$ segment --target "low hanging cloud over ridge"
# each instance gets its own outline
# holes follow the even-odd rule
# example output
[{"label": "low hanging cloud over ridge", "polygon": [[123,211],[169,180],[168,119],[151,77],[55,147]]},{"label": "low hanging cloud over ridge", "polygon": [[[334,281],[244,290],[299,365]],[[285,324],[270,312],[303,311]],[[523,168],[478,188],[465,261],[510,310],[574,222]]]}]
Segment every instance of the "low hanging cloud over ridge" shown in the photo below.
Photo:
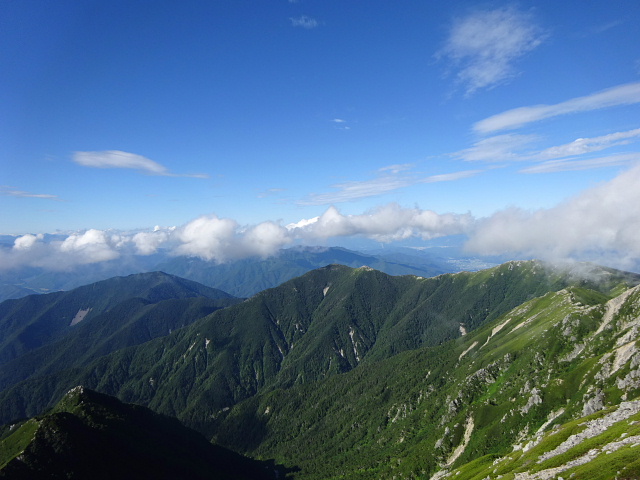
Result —
[{"label": "low hanging cloud over ridge", "polygon": [[95,263],[116,259],[122,255],[149,255],[161,250],[174,256],[192,256],[220,263],[251,257],[267,257],[275,254],[282,248],[297,243],[316,244],[325,242],[328,238],[360,236],[383,242],[388,242],[414,237],[428,239],[467,232],[474,222],[470,214],[442,214],[417,208],[404,208],[396,204],[389,204],[359,215],[342,214],[336,207],[329,207],[321,216],[285,226],[273,221],[266,221],[252,226],[242,226],[234,220],[211,215],[201,216],[179,227],[163,228],[157,227],[152,231],[130,233],[122,232],[110,232],[92,229],[85,232],[70,235],[65,238],[46,241],[45,236],[28,234],[15,238],[12,248],[0,248],[0,267],[5,269],[29,266],[60,270],[68,269],[76,265]]},{"label": "low hanging cloud over ridge", "polygon": [[439,213],[418,208],[406,208],[392,203],[358,215],[345,214],[332,205],[321,215],[284,226],[277,222],[269,221],[245,227],[234,220],[211,215],[198,217],[179,227],[164,228],[156,227],[151,231],[129,233],[103,231],[93,229],[51,240],[42,235],[25,235],[15,238],[12,246],[0,248],[0,267],[6,269],[28,266],[59,270],[79,265],[113,260],[123,255],[149,255],[162,249],[165,253],[197,257],[216,262],[224,262],[256,256],[265,257],[276,254],[279,249],[298,243],[313,245],[325,243],[328,238],[360,236],[382,242],[392,242],[414,237],[429,239],[450,235],[465,234],[469,239],[466,246],[469,253],[487,255],[507,255],[551,260],[570,259],[589,260],[620,267],[632,265],[640,259],[640,218],[637,214],[637,207],[640,203],[640,161],[612,180],[585,191],[552,208],[530,211],[511,207],[482,219],[474,218],[471,214]]},{"label": "low hanging cloud over ridge", "polygon": [[640,162],[612,180],[585,191],[552,208],[530,211],[514,207],[500,211],[485,219],[478,221],[466,246],[469,251],[480,254],[510,254],[554,260],[573,258],[581,258],[621,267],[632,265],[640,259],[640,218],[637,213],[637,207],[640,203]]}]

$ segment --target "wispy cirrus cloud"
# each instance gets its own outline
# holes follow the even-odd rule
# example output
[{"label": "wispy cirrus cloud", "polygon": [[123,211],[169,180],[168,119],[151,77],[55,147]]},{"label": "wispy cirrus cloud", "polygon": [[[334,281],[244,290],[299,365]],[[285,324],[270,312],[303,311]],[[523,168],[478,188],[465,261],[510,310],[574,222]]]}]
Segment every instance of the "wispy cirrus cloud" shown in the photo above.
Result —
[{"label": "wispy cirrus cloud", "polygon": [[534,165],[520,170],[520,173],[547,173],[565,171],[575,171],[606,167],[626,165],[640,163],[640,151],[633,153],[621,153],[602,157],[583,159],[578,160],[572,159],[551,160]]},{"label": "wispy cirrus cloud", "polygon": [[83,166],[95,168],[119,168],[136,170],[151,175],[178,177],[206,178],[210,177],[205,174],[178,174],[170,172],[166,167],[156,162],[138,154],[115,150],[107,151],[79,151],[74,153],[72,158],[75,163]]},{"label": "wispy cirrus cloud", "polygon": [[[469,148],[451,154],[452,157],[467,161],[498,162],[517,162],[530,161],[541,162],[570,157],[580,156],[618,146],[626,145],[640,140],[640,129],[634,129],[590,138],[579,138],[569,143],[545,148],[541,150],[534,148],[535,144],[542,140],[539,135],[527,134],[502,134],[482,139],[476,142]],[[599,162],[591,162],[594,167]]]},{"label": "wispy cirrus cloud", "polygon": [[522,161],[522,150],[530,145],[538,139],[538,135],[513,134],[495,135],[478,141],[468,148],[451,154],[451,156],[465,161],[478,162],[478,161],[487,162]]},{"label": "wispy cirrus cloud", "polygon": [[53,200],[60,200],[59,195],[48,194],[34,193],[21,190],[11,186],[0,186],[0,195],[16,197],[21,198],[35,198]]},{"label": "wispy cirrus cloud", "polygon": [[313,29],[319,26],[319,22],[315,19],[306,15],[302,15],[298,17],[290,17],[289,19],[291,22],[292,26],[296,27],[300,27],[306,29]]},{"label": "wispy cirrus cloud", "polygon": [[481,89],[493,88],[516,75],[515,63],[519,58],[538,47],[544,40],[545,34],[530,14],[517,10],[513,6],[491,10],[476,11],[464,17],[455,19],[444,47],[436,54],[436,58],[447,59],[453,70],[457,70],[457,81],[465,87],[468,96]]},{"label": "wispy cirrus cloud", "polygon": [[347,120],[340,118],[335,118],[331,120],[334,125],[339,129],[344,130],[350,130],[351,128],[348,123]]},{"label": "wispy cirrus cloud", "polygon": [[376,177],[368,180],[344,182],[332,185],[334,191],[323,193],[314,193],[297,203],[304,205],[326,205],[351,201],[380,195],[413,185],[457,180],[470,177],[479,174],[481,170],[469,170],[445,174],[433,175],[425,177],[410,171],[414,166],[408,164],[384,167],[378,170]]},{"label": "wispy cirrus cloud", "polygon": [[640,140],[640,128],[621,132],[617,132],[601,136],[589,138],[580,138],[566,144],[547,148],[536,154],[536,158],[543,160],[547,160],[582,155],[598,151],[617,146],[626,145],[636,141]]},{"label": "wispy cirrus cloud", "polygon": [[616,106],[640,103],[640,81],[617,86],[585,96],[575,98],[552,105],[538,105],[515,108],[487,118],[474,124],[473,131],[482,134],[487,134],[502,130],[516,129],[528,124],[557,116],[589,111]]}]

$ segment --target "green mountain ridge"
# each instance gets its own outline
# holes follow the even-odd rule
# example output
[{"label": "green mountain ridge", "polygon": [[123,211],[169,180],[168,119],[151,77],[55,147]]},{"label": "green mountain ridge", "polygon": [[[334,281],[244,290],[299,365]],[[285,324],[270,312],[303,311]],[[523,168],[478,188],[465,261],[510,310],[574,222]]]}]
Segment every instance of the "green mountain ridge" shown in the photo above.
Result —
[{"label": "green mountain ridge", "polygon": [[[175,417],[223,446],[257,459],[270,460],[300,470],[293,475],[297,479],[428,478],[435,475],[463,478],[494,478],[488,464],[503,458],[502,475],[530,474],[531,467],[524,453],[516,458],[510,452],[534,452],[535,440],[555,428],[576,433],[572,423],[586,415],[607,415],[624,402],[634,402],[640,394],[640,356],[637,345],[640,310],[640,276],[589,265],[556,267],[536,261],[510,262],[488,270],[422,278],[411,276],[392,277],[371,269],[332,265],[310,272],[228,308],[216,311],[168,335],[114,351],[92,361],[37,378],[29,378],[0,393],[0,421],[40,414],[74,385],[82,385]],[[635,434],[626,426],[617,433]]]},{"label": "green mountain ridge", "polygon": [[[444,478],[467,479],[503,478],[508,479],[559,478],[616,478],[640,478],[640,431],[640,348],[640,286],[627,290],[611,299],[599,293],[574,286],[533,299],[465,336],[439,346],[408,351],[318,383],[263,393],[244,401],[219,416],[214,441],[258,458],[265,456],[300,466],[300,479]],[[632,413],[589,436],[571,440],[567,451],[552,457],[542,457],[572,435],[579,433],[587,422],[623,409]]]},{"label": "green mountain ridge", "polygon": [[51,271],[32,267],[20,270],[0,271],[0,301],[30,294],[72,289],[109,278],[143,272],[161,271],[197,282],[213,288],[218,288],[239,297],[249,297],[265,289],[274,287],[314,269],[335,263],[355,267],[366,265],[392,275],[412,275],[431,276],[460,269],[441,256],[416,251],[401,257],[388,254],[368,254],[337,247],[293,247],[281,250],[274,255],[266,258],[255,257],[223,263],[202,260],[196,257],[174,257],[160,253],[146,257],[138,256],[123,258],[95,264],[77,266],[71,270]]},{"label": "green mountain ridge", "polygon": [[143,343],[153,338],[166,335],[173,329],[179,328],[214,311],[242,301],[224,292],[160,272],[113,278],[66,292],[31,296],[0,304],[0,330],[5,333],[1,346],[0,390],[32,376],[39,376],[54,373],[59,370],[82,365],[94,359],[124,347]]},{"label": "green mountain ridge", "polygon": [[177,420],[157,414],[143,407],[124,404],[115,399],[81,387],[75,387],[66,394],[51,412],[11,428],[0,441],[0,478],[26,480],[80,478],[111,479],[203,479],[240,480],[277,478],[278,469],[272,464],[254,461],[212,444],[199,434],[181,425]]}]

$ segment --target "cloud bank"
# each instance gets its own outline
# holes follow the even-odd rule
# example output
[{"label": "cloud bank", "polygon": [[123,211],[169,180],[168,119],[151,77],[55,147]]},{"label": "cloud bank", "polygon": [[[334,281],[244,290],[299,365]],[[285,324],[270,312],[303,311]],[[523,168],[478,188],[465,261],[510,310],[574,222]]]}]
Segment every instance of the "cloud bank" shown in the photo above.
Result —
[{"label": "cloud bank", "polygon": [[285,225],[270,221],[244,227],[234,220],[211,215],[201,216],[181,226],[168,228],[156,227],[150,231],[128,233],[103,231],[93,229],[49,241],[42,235],[25,235],[15,238],[12,245],[0,248],[0,268],[7,269],[29,266],[57,270],[68,269],[78,265],[114,260],[125,255],[149,255],[160,251],[173,256],[192,256],[219,263],[252,257],[266,257],[276,254],[279,249],[296,244],[316,245],[325,243],[328,239],[357,236],[383,242],[391,242],[414,238],[430,239],[450,235],[465,234],[469,239],[466,246],[469,253],[484,255],[503,255],[551,260],[572,259],[589,260],[617,267],[636,265],[640,257],[640,216],[636,213],[640,200],[640,162],[610,181],[587,190],[553,208],[531,211],[513,207],[500,211],[486,218],[478,219],[469,214],[440,213],[418,208],[406,208],[396,204],[389,204],[361,214],[345,214],[334,206],[329,207],[320,216]]},{"label": "cloud bank", "polygon": [[553,208],[534,211],[512,208],[501,211],[488,218],[478,221],[467,245],[468,251],[481,254],[509,254],[553,260],[573,258],[585,259],[618,266],[632,265],[640,259],[640,218],[637,207],[640,203],[640,163],[612,180],[585,191]]},{"label": "cloud bank", "polygon": [[93,229],[70,235],[63,239],[47,241],[44,236],[29,234],[17,237],[10,248],[0,248],[0,269],[9,269],[24,266],[38,267],[55,270],[66,270],[75,266],[112,260],[124,255],[149,255],[159,251],[176,256],[192,256],[219,263],[252,257],[267,257],[276,254],[281,248],[297,243],[316,245],[330,238],[360,236],[383,242],[388,242],[414,237],[428,239],[467,232],[473,223],[473,218],[468,214],[439,214],[433,211],[414,208],[403,208],[396,204],[390,204],[356,216],[344,214],[334,207],[330,207],[320,216],[284,226],[277,222],[267,221],[244,227],[234,220],[211,215],[201,216],[179,227],[164,228],[156,227],[151,231],[131,233],[102,231]]},{"label": "cloud bank", "polygon": [[477,11],[454,22],[445,45],[436,55],[437,58],[446,58],[458,70],[457,81],[464,86],[468,96],[479,90],[491,88],[506,81],[516,75],[514,64],[519,58],[538,47],[544,39],[544,33],[534,22],[531,16],[512,7],[507,7],[488,11]]}]

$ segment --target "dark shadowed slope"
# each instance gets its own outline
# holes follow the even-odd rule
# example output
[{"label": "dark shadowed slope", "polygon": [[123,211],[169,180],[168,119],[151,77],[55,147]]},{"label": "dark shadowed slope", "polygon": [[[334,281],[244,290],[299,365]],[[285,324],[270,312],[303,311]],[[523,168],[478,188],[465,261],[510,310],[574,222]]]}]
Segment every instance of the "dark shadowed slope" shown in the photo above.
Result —
[{"label": "dark shadowed slope", "polygon": [[198,433],[185,427],[174,419],[157,414],[143,407],[121,403],[116,399],[77,386],[67,393],[54,409],[47,414],[14,426],[0,442],[0,478],[33,480],[46,479],[164,479],[168,480],[183,479],[259,480],[276,478],[277,473],[272,464],[257,462],[210,443]]}]

